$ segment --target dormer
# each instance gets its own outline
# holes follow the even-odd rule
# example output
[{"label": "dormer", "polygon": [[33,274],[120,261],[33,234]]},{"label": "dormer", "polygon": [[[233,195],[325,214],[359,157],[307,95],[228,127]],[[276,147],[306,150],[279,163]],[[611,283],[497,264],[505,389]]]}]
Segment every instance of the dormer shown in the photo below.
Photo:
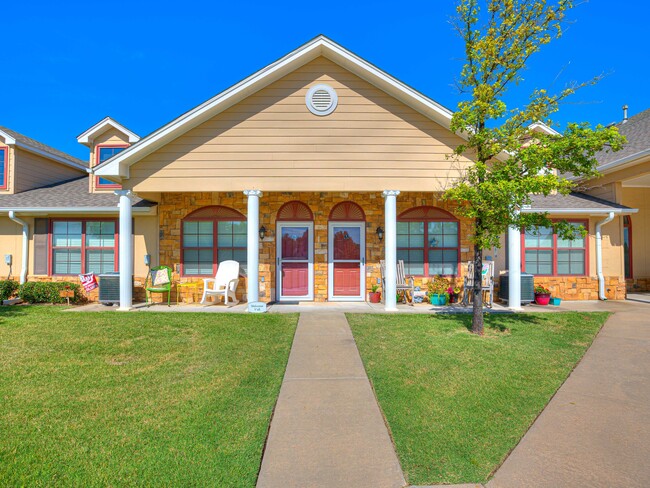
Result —
[{"label": "dormer", "polygon": [[[139,136],[127,128],[110,117],[106,117],[78,136],[77,141],[90,149],[90,155],[89,162],[91,168],[106,161],[134,143],[140,140]],[[104,178],[90,174],[90,192],[111,192],[121,187],[119,184]]]}]

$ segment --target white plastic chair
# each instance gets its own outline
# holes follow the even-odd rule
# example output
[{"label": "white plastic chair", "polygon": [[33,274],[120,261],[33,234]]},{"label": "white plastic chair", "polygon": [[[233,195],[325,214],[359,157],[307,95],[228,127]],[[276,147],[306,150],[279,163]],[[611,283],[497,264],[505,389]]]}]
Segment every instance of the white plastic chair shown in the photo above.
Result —
[{"label": "white plastic chair", "polygon": [[200,303],[205,304],[208,296],[216,295],[217,296],[223,296],[225,305],[229,305],[229,297],[236,306],[239,302],[235,294],[239,280],[239,264],[237,261],[229,260],[219,263],[215,278],[210,278],[204,279],[204,289],[203,296]]}]

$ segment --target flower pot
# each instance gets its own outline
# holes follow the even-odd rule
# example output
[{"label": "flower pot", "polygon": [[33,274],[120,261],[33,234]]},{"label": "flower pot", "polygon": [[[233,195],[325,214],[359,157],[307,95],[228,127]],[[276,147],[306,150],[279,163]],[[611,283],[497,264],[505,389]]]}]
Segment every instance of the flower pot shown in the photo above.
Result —
[{"label": "flower pot", "polygon": [[554,306],[559,306],[561,303],[561,299],[556,297],[552,297],[550,300],[550,304]]},{"label": "flower pot", "polygon": [[536,304],[541,305],[547,305],[549,304],[551,295],[549,294],[535,294],[535,300]]},{"label": "flower pot", "polygon": [[431,305],[438,306],[442,306],[446,305],[447,301],[447,295],[445,294],[430,294],[429,297]]},{"label": "flower pot", "polygon": [[369,292],[369,302],[372,303],[380,303],[381,299],[381,292]]}]

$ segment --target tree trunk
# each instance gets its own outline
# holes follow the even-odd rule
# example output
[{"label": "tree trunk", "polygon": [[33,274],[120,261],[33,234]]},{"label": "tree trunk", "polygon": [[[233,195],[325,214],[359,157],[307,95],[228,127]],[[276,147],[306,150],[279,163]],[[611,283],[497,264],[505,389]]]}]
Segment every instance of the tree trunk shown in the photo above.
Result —
[{"label": "tree trunk", "polygon": [[472,291],[473,301],[472,333],[479,335],[483,335],[484,328],[483,307],[482,278],[482,249],[475,245],[474,252],[474,286]]}]

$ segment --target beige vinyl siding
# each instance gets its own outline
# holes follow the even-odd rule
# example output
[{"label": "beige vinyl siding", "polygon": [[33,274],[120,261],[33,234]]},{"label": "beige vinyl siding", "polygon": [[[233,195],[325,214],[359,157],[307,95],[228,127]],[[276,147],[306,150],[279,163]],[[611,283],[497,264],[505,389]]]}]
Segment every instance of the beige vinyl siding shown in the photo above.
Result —
[{"label": "beige vinyl siding", "polygon": [[[251,188],[273,191],[303,190],[309,191],[379,191],[384,189],[415,190],[440,190],[448,186],[449,180],[458,177],[460,168],[468,163],[467,158],[457,163],[446,158],[461,141],[459,137],[380,90],[325,58],[318,58],[249,97],[137,162],[130,169],[129,187],[139,191],[238,191]],[[313,115],[305,105],[305,96],[309,88],[318,83],[330,84],[338,93],[338,107],[332,114],[324,117]]]},{"label": "beige vinyl siding", "polygon": [[[4,280],[8,277],[15,280],[20,278],[22,255],[22,226],[17,224],[8,218],[6,215],[0,217],[0,279]],[[12,254],[12,266],[10,275],[10,267],[5,264],[5,255]],[[30,218],[22,217],[20,218],[30,223],[34,220]]]},{"label": "beige vinyl siding", "polygon": [[14,165],[15,171],[15,181],[14,188],[16,193],[54,183],[73,179],[79,177],[84,176],[87,172],[62,164],[58,163],[46,158],[21,149],[16,149],[15,154],[16,160]]}]

